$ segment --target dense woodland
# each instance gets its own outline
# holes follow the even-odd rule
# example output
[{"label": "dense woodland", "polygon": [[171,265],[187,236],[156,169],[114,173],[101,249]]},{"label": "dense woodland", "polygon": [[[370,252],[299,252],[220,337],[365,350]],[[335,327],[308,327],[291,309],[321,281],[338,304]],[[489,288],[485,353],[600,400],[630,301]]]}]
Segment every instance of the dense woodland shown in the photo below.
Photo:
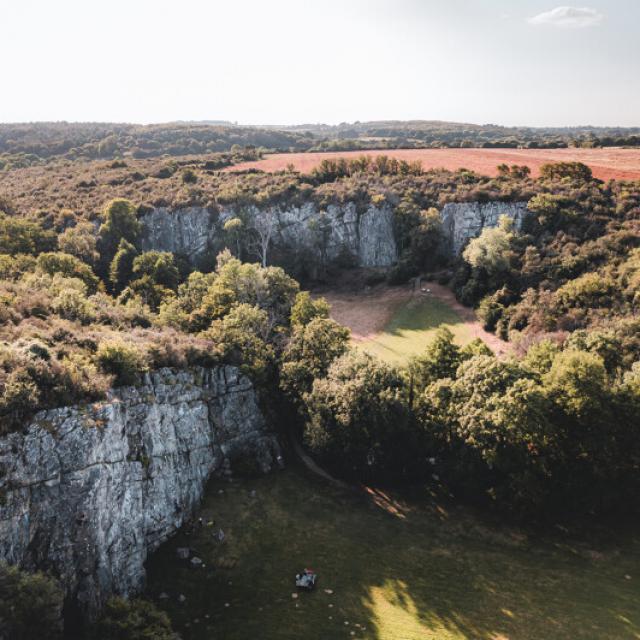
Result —
[{"label": "dense woodland", "polygon": [[455,148],[542,148],[640,146],[640,128],[611,128],[595,127],[553,128],[506,127],[495,125],[478,125],[430,121],[380,121],[347,123],[333,126],[327,125],[272,126],[266,127],[240,126],[229,123],[186,122],[143,126],[119,123],[36,123],[0,124],[0,170],[42,163],[52,159],[87,160],[131,157],[136,158],[229,152],[243,148],[265,151],[341,151],[365,149],[428,148],[450,147]]},{"label": "dense woodland", "polygon": [[[422,171],[419,166],[385,158],[325,162],[307,176],[289,170],[275,175],[221,173],[208,159],[192,157],[54,164],[9,170],[0,179],[0,421],[2,432],[20,429],[42,408],[102,398],[110,386],[133,384],[147,369],[232,363],[251,374],[271,412],[276,410],[299,429],[307,447],[328,467],[346,478],[407,486],[421,485],[525,519],[539,521],[562,514],[588,515],[638,510],[640,436],[640,183],[597,181],[585,165],[567,163],[544,166],[540,179],[532,180],[526,167],[501,167],[499,177],[487,178],[470,172]],[[322,206],[332,202],[387,203],[393,208],[401,260],[385,277],[399,284],[418,274],[450,284],[462,302],[475,307],[486,328],[515,343],[518,356],[500,360],[479,340],[461,349],[444,329],[407,368],[395,368],[350,348],[348,330],[331,320],[327,303],[311,297],[283,267],[254,264],[249,253],[250,229],[229,225],[226,249],[203,270],[193,270],[182,256],[140,249],[140,215],[150,206],[200,204],[212,210],[226,203],[284,206],[312,199]],[[442,250],[440,210],[447,201],[527,200],[530,214],[520,230],[506,219],[470,242],[456,261]],[[99,637],[111,638],[129,616],[165,628],[162,616],[140,604],[113,601]],[[37,584],[47,595],[53,587]],[[11,573],[4,581],[23,579]]]}]

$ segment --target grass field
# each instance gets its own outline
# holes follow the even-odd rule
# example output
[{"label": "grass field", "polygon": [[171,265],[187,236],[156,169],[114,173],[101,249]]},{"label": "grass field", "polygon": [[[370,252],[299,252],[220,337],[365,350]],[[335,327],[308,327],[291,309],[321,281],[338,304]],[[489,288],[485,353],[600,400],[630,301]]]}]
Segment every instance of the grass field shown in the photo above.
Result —
[{"label": "grass field", "polygon": [[[640,540],[602,535],[607,544],[577,543],[564,536],[537,541],[521,531],[505,528],[495,529],[459,509],[447,510],[426,498],[409,504],[397,504],[392,497],[379,494],[375,502],[360,495],[343,493],[294,468],[267,477],[210,483],[200,515],[213,526],[196,526],[191,536],[183,532],[163,547],[149,563],[149,595],[157,599],[162,591],[170,597],[156,601],[169,612],[184,640],[223,638],[227,640],[316,640],[362,638],[376,640],[475,639],[488,640],[620,640],[640,638]],[[294,597],[293,575],[307,565],[320,574],[317,590]],[[189,545],[205,563],[196,568],[176,557],[175,548]],[[227,536],[219,543],[212,534],[221,528]]]},{"label": "grass field", "polygon": [[356,343],[358,347],[393,364],[406,364],[411,357],[419,354],[434,335],[437,329],[443,325],[450,329],[454,335],[458,344],[463,345],[471,341],[473,337],[469,327],[453,309],[440,300],[431,297],[414,298],[403,304],[398,308],[382,332],[373,337]]}]

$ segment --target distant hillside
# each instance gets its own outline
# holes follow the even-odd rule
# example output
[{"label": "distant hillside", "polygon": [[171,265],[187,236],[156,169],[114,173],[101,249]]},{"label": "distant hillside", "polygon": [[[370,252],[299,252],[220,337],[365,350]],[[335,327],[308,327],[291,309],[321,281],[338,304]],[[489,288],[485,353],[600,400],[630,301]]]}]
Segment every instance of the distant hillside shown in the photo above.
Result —
[{"label": "distant hillside", "polygon": [[110,159],[127,157],[140,158],[234,152],[247,147],[261,151],[284,152],[336,151],[432,148],[537,148],[640,146],[640,128],[600,128],[594,127],[548,128],[510,127],[434,121],[387,121],[342,123],[338,125],[315,124],[270,126],[239,126],[228,122],[203,121],[144,125],[121,123],[40,123],[0,124],[0,170],[28,166],[57,158],[76,160]]},{"label": "distant hillside", "polygon": [[338,125],[310,124],[279,128],[284,130],[310,134],[322,140],[312,150],[353,150],[369,148],[429,148],[433,147],[526,148],[561,148],[570,146],[585,147],[614,146],[640,146],[640,128],[604,127],[593,127],[589,126],[544,128],[524,127],[508,127],[492,124],[479,125],[475,124],[417,120],[407,121],[382,121],[343,123]]},{"label": "distant hillside", "polygon": [[35,163],[53,158],[82,159],[110,159],[123,157],[146,158],[168,155],[206,154],[233,151],[240,147],[262,148],[266,150],[304,151],[315,143],[310,134],[260,128],[205,124],[183,123],[148,125],[101,123],[58,123],[0,124],[0,169],[5,165],[12,167],[28,166]]}]

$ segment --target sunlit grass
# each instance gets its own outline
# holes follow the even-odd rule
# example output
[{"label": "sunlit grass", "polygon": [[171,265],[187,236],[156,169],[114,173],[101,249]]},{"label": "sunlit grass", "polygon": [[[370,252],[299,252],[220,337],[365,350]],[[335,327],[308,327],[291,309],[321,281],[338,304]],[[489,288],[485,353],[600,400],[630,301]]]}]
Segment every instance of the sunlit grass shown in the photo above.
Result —
[{"label": "sunlit grass", "polygon": [[357,343],[358,347],[392,364],[402,365],[407,363],[411,357],[419,354],[433,337],[438,328],[443,325],[451,330],[458,344],[463,345],[471,341],[472,337],[468,327],[453,309],[436,298],[426,296],[419,298],[413,298],[398,308],[395,314],[382,332],[370,340]]},{"label": "sunlit grass", "polygon": [[[156,599],[164,591],[170,598],[156,601],[169,612],[184,640],[223,638],[227,640],[323,640],[361,638],[376,640],[460,639],[507,640],[620,640],[640,638],[640,543],[634,539],[595,550],[585,543],[566,543],[553,538],[543,541],[506,527],[490,528],[456,509],[439,510],[429,502],[401,501],[402,517],[369,498],[339,491],[295,469],[262,478],[210,484],[201,514],[205,523],[189,536],[183,533],[163,548],[149,564],[149,594]],[[317,591],[294,598],[294,574],[307,565],[320,575]],[[175,547],[189,545],[207,566],[196,568],[176,558]],[[221,527],[227,536],[223,543],[218,542],[213,535]],[[183,604],[178,601],[179,593],[187,597]]]}]

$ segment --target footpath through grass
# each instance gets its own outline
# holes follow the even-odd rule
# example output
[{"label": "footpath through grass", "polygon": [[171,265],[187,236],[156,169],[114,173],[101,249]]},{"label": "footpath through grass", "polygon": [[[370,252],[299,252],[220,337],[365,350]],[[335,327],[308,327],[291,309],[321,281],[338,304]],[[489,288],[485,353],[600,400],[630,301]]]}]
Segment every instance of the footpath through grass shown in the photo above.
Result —
[{"label": "footpath through grass", "polygon": [[455,310],[442,301],[430,296],[413,297],[400,306],[382,332],[372,339],[357,343],[358,347],[392,364],[402,365],[407,363],[411,357],[420,354],[440,326],[444,325],[450,329],[461,347],[473,339],[469,328]]},{"label": "footpath through grass", "polygon": [[[423,504],[403,504],[381,493],[373,500],[340,491],[293,469],[260,478],[210,483],[200,514],[205,524],[196,525],[191,536],[184,531],[152,557],[149,568],[149,593],[170,615],[184,640],[214,639],[313,640],[364,638],[376,640],[481,639],[491,640],[602,639],[640,639],[640,540],[630,539],[598,548],[561,539],[538,541],[516,530],[488,527],[463,512],[448,513],[425,497]],[[295,596],[294,573],[309,566],[320,574],[316,591]],[[176,556],[176,547],[190,546],[205,566],[194,566]],[[223,543],[213,534],[222,529],[225,535]]]}]

